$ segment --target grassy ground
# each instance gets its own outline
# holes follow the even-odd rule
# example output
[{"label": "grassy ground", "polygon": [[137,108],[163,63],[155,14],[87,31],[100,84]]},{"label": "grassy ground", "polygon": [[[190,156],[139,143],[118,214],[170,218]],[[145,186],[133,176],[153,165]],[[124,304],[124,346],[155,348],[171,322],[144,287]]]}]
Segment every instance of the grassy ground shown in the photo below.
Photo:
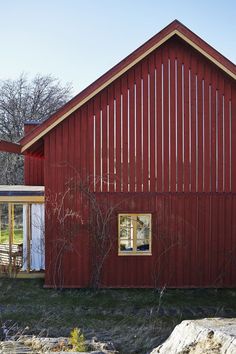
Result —
[{"label": "grassy ground", "polygon": [[184,319],[218,316],[236,316],[236,290],[168,290],[160,292],[146,289],[142,290],[131,289],[127,290],[102,290],[95,292],[88,290],[60,290],[43,289],[43,280],[0,279],[0,314],[2,323],[13,324],[23,330],[26,326],[29,328],[27,333],[54,336],[68,336],[72,328],[79,327],[88,339],[95,335],[100,341],[112,341],[121,353],[146,353],[165,339],[176,325]]}]

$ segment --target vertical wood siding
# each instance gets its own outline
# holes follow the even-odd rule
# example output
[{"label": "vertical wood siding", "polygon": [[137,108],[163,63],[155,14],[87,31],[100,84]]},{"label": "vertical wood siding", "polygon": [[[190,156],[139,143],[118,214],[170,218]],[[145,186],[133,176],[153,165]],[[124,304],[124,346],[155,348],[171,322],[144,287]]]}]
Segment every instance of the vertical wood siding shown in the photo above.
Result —
[{"label": "vertical wood siding", "polygon": [[29,156],[25,156],[24,159],[24,181],[25,185],[42,186],[44,185],[44,159],[42,158],[38,158]]},{"label": "vertical wood siding", "polygon": [[123,194],[102,195],[103,200],[107,199],[109,205],[123,201],[120,205],[120,212],[151,212],[153,216],[152,233],[152,256],[118,256],[117,219],[113,222],[114,246],[112,254],[107,258],[102,277],[101,286],[106,287],[164,287],[234,287],[236,282],[236,270],[235,266],[236,250],[235,244],[236,240],[236,195],[213,194],[155,193],[139,195],[131,194]]},{"label": "vertical wood siding", "polygon": [[[187,192],[214,192],[235,191],[232,175],[234,167],[235,157],[233,151],[235,131],[235,105],[232,100],[235,93],[235,83],[221,71],[193,50],[178,41],[172,41],[151,54],[139,64],[88,103],[94,122],[92,129],[93,143],[90,156],[93,161],[94,168],[91,172],[97,180],[109,175],[109,181],[113,183],[115,192],[129,191],[134,192],[166,192],[170,191]],[[107,183],[96,182],[95,191],[107,191]],[[83,119],[89,120],[88,116]]]},{"label": "vertical wood siding", "polygon": [[[214,286],[235,286],[235,268],[232,261],[235,257],[236,211],[235,196],[236,188],[236,86],[233,80],[193,49],[179,39],[172,38],[114,82],[45,136],[45,179],[46,193],[63,193],[69,180],[79,174],[83,180],[88,179],[93,191],[113,200],[121,199],[128,194],[132,200],[127,202],[123,211],[146,211],[154,213],[154,228],[156,240],[153,245],[153,257],[118,257],[116,248],[107,260],[103,277],[104,286]],[[80,233],[77,253],[71,251],[65,254],[62,267],[66,275],[64,286],[88,286],[90,278],[90,261],[92,256],[87,232],[84,228]],[[47,229],[47,264],[52,264],[58,251],[51,246],[58,238],[55,231]],[[75,198],[70,201],[75,209],[80,211],[86,220],[86,209],[79,193],[75,191]],[[52,275],[48,269],[46,284],[52,285]],[[117,240],[117,225],[114,225],[114,236]],[[175,245],[166,252],[166,248],[170,242]]]},{"label": "vertical wood siding", "polygon": [[[28,156],[24,156],[24,181],[25,185],[34,185],[43,186],[44,184],[44,160],[43,156],[39,157]],[[35,124],[25,124],[24,127],[24,133],[25,135],[35,128]]]}]

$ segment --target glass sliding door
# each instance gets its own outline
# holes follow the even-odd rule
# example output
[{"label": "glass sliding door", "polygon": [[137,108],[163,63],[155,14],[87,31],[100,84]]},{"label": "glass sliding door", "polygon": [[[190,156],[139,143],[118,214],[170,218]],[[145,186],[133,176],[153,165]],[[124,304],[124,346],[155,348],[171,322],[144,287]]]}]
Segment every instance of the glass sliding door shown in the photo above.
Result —
[{"label": "glass sliding door", "polygon": [[2,271],[6,271],[15,270],[15,271],[20,270],[22,266],[23,248],[23,204],[7,203],[1,203],[0,206],[0,264]]}]

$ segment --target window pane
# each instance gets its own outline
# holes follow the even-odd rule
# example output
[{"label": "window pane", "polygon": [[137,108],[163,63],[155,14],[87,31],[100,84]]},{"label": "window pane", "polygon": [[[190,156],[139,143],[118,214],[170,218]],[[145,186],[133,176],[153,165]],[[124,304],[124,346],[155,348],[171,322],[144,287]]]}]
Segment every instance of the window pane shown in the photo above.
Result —
[{"label": "window pane", "polygon": [[8,217],[8,204],[0,204],[0,243],[3,244],[9,244],[9,234]]},{"label": "window pane", "polygon": [[13,244],[22,244],[23,242],[23,205],[21,204],[15,204],[12,216],[14,222],[13,227]]},{"label": "window pane", "polygon": [[120,244],[120,251],[133,251],[133,240],[122,240],[122,242]]},{"label": "window pane", "polygon": [[120,215],[120,251],[132,251],[133,249],[133,226],[131,218],[131,216],[127,215],[128,216]]},{"label": "window pane", "polygon": [[149,251],[150,249],[150,229],[151,219],[150,215],[141,215],[137,216],[137,251]]}]

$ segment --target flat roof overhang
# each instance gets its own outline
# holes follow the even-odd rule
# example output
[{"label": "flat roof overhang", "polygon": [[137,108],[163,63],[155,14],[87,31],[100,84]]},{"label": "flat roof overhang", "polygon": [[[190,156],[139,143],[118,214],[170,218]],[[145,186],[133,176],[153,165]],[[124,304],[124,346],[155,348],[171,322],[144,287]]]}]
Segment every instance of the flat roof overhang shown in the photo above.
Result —
[{"label": "flat roof overhang", "polygon": [[15,203],[44,203],[45,198],[44,197],[44,186],[36,186],[14,185],[0,185],[0,203],[8,202]]}]

